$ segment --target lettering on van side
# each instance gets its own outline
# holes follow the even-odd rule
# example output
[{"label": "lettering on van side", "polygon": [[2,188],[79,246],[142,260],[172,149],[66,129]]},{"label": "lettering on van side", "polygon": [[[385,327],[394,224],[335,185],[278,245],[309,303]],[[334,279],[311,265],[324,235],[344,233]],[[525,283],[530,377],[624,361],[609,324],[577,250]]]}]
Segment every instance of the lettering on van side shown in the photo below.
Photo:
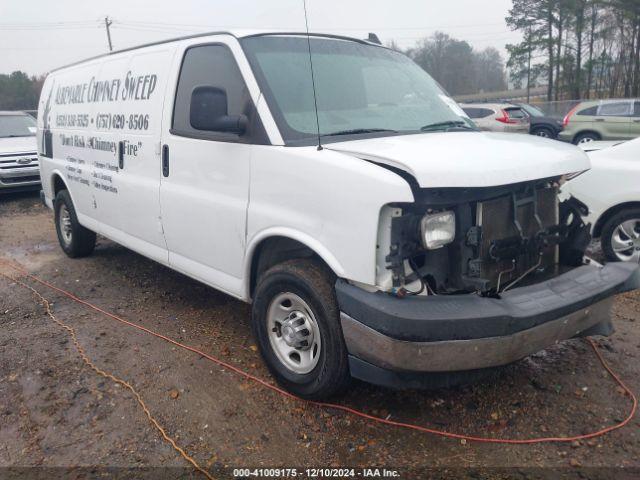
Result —
[{"label": "lettering on van side", "polygon": [[65,127],[69,128],[78,127],[84,128],[88,127],[89,123],[89,116],[86,114],[57,114],[55,120],[55,127]]},{"label": "lettering on van side", "polygon": [[55,96],[55,103],[59,105],[91,103],[125,101],[133,101],[146,100],[150,99],[156,88],[158,79],[156,74],[149,74],[135,75],[129,70],[123,79],[115,78],[116,79],[99,80],[92,76],[88,82],[72,85],[58,85]]},{"label": "lettering on van side", "polygon": [[97,113],[95,119],[95,125],[97,130],[119,130],[126,129],[134,131],[139,130],[148,130],[149,126],[149,114],[131,114],[127,115],[121,114]]}]

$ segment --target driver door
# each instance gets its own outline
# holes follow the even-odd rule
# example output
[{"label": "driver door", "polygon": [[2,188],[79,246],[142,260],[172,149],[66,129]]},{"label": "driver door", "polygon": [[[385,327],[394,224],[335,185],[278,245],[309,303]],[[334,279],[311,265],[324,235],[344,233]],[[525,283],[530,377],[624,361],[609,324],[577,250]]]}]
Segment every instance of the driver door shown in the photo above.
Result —
[{"label": "driver door", "polygon": [[[183,52],[172,112],[164,116],[171,118],[163,132],[162,143],[162,172],[160,194],[162,224],[169,254],[169,264],[174,268],[232,295],[238,295],[241,290],[242,267],[245,248],[246,215],[249,197],[250,165],[253,137],[250,131],[239,133],[227,131],[215,131],[215,121],[204,130],[194,127],[193,108],[199,108],[202,115],[202,99],[195,94],[200,91],[213,91],[226,97],[227,118],[245,116],[251,119],[253,104],[230,45],[223,42],[187,46]],[[219,108],[212,105],[210,112],[217,112]]]}]

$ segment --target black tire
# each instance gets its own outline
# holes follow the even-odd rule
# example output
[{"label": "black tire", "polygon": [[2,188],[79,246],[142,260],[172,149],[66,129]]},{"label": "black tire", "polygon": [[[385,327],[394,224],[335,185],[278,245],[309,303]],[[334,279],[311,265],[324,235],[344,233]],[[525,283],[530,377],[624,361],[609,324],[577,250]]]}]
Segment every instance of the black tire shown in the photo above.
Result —
[{"label": "black tire", "polygon": [[[92,253],[95,247],[96,239],[96,234],[92,231],[82,226],[78,221],[74,206],[70,196],[67,190],[61,190],[56,196],[54,200],[54,217],[58,239],[61,247],[67,256],[71,258],[76,258],[88,256]],[[67,209],[69,225],[66,230],[62,223],[63,212]]]},{"label": "black tire", "polygon": [[[623,223],[629,220],[636,219],[640,219],[640,208],[629,208],[620,211],[607,220],[603,226],[601,232],[601,245],[606,258],[611,262],[622,261],[622,259],[617,256],[613,249],[612,242],[612,237],[616,228]],[[637,241],[635,248],[640,248]],[[627,232],[631,235],[634,233]]]},{"label": "black tire", "polygon": [[[262,275],[256,288],[252,310],[252,329],[262,356],[267,366],[279,384],[292,393],[303,398],[317,400],[325,399],[343,392],[349,384],[350,380],[347,352],[340,323],[339,310],[334,288],[335,276],[317,261],[306,259],[295,259],[276,265]],[[320,332],[321,346],[316,366],[310,372],[302,374],[292,371],[279,359],[269,340],[268,311],[273,301],[280,295],[286,293],[292,293],[298,296],[310,307]]]},{"label": "black tire", "polygon": [[592,141],[600,141],[602,137],[598,134],[594,132],[585,132],[579,134],[574,137],[573,144],[576,145],[587,142]]},{"label": "black tire", "polygon": [[538,127],[533,130],[532,134],[536,136],[542,137],[544,138],[555,139],[557,135],[556,134],[551,128],[547,127]]}]

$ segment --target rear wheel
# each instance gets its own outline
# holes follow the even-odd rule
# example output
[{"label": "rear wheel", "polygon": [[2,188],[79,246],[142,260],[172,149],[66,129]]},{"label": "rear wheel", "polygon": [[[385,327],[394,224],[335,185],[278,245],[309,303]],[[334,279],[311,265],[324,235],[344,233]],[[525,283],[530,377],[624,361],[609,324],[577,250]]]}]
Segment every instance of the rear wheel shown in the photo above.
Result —
[{"label": "rear wheel", "polygon": [[544,127],[539,127],[533,131],[533,134],[540,137],[545,138],[553,139],[556,135],[554,133],[550,128]]},{"label": "rear wheel", "polygon": [[601,236],[602,248],[608,260],[613,261],[622,261],[640,263],[640,209],[626,209],[618,213],[609,219],[604,225],[602,229]]},{"label": "rear wheel", "polygon": [[54,211],[56,228],[58,239],[62,249],[69,257],[74,258],[87,256],[91,254],[95,248],[96,234],[82,226],[78,221],[75,209],[70,196],[67,190],[61,190],[56,196],[54,202]]},{"label": "rear wheel", "polygon": [[574,138],[573,144],[577,145],[596,141],[602,140],[601,139],[600,135],[594,132],[587,132],[579,134]]},{"label": "rear wheel", "polygon": [[261,353],[269,369],[279,383],[289,391],[300,397],[319,400],[329,397],[341,392],[348,386],[350,379],[346,347],[344,342],[334,288],[335,277],[317,261],[303,259],[286,261],[269,269],[260,279],[256,289],[252,312],[252,328]]}]

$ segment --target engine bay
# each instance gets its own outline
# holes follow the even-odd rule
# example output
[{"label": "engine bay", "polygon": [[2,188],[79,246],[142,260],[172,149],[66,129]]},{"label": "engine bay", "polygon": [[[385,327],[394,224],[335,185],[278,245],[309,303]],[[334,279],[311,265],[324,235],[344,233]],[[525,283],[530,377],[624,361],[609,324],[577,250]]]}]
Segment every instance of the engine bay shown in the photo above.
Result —
[{"label": "engine bay", "polygon": [[[582,216],[587,214],[586,207],[573,198],[560,202],[558,196],[562,178],[552,178],[496,187],[482,188],[415,189],[416,203],[394,205],[402,213],[392,218],[389,253],[386,257],[387,267],[391,272],[394,291],[400,296],[411,294],[450,294],[475,292],[487,296],[496,296],[517,284],[531,283],[553,277],[568,269],[582,264],[584,253],[590,241],[589,226],[582,221]],[[446,221],[455,223],[455,234],[448,238]],[[421,285],[419,291],[410,291],[402,287],[417,282]],[[429,221],[443,231],[437,232],[429,231]]]}]

